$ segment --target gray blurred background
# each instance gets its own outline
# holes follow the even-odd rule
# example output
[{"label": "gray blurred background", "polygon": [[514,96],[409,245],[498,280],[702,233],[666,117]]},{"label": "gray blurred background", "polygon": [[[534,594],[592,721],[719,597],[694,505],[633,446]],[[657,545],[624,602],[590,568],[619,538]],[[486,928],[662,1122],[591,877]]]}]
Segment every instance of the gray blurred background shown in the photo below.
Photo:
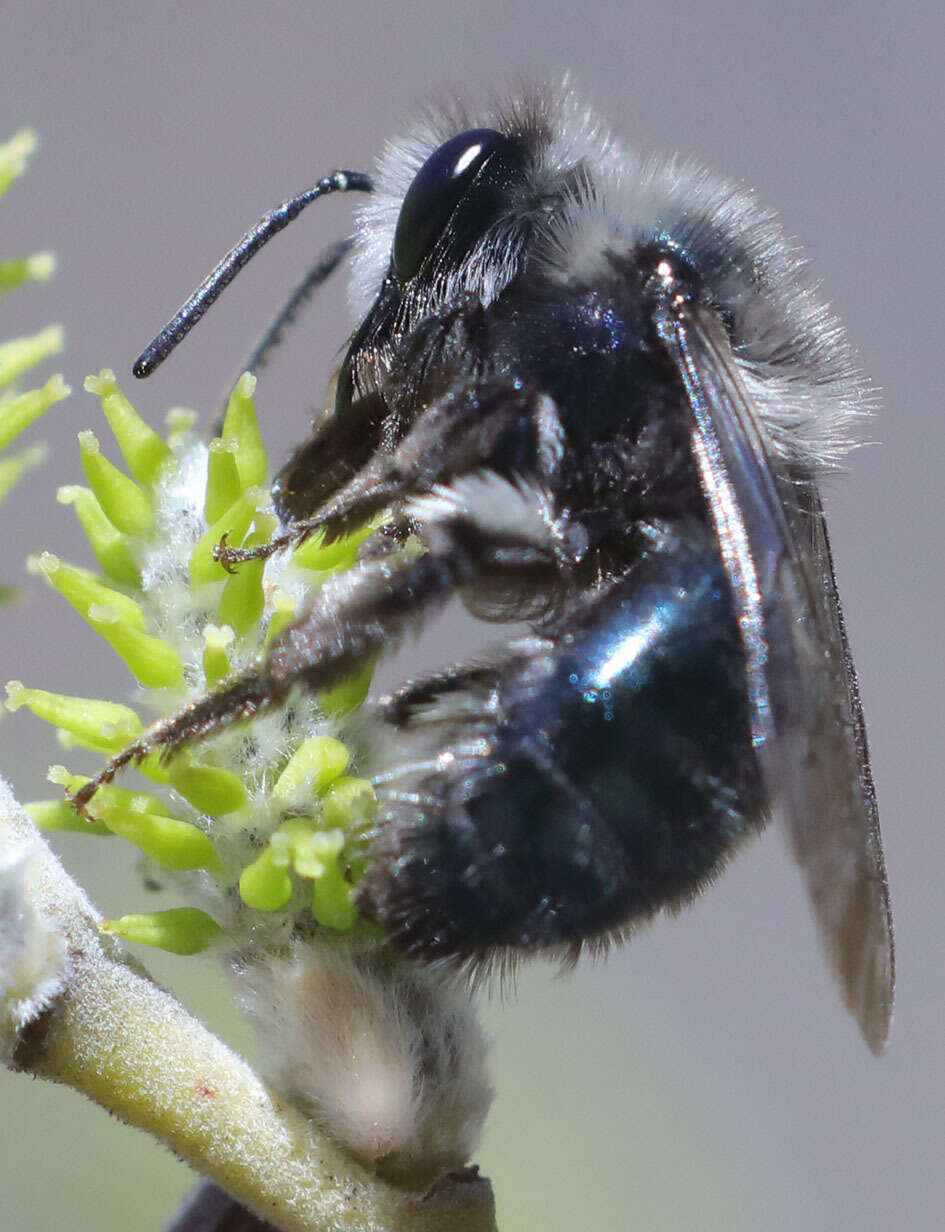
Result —
[{"label": "gray blurred background", "polygon": [[[798,877],[775,830],[744,852],[719,885],[681,918],[661,920],[608,962],[562,979],[540,964],[521,979],[518,996],[488,1008],[499,1094],[479,1160],[495,1181],[502,1232],[710,1229],[939,1229],[945,1199],[942,890],[945,832],[941,823],[942,613],[942,17],[940,4],[660,4],[593,0],[574,6],[483,0],[476,4],[397,3],[53,3],[5,4],[0,35],[0,132],[34,124],[44,142],[28,176],[0,205],[0,253],[55,248],[62,266],[52,287],[23,291],[0,307],[0,337],[60,319],[70,335],[61,367],[78,392],[30,435],[51,441],[50,461],[3,509],[0,579],[22,578],[25,553],[41,545],[84,560],[72,513],[53,504],[55,485],[78,477],[75,431],[98,422],[98,403],[80,391],[83,375],[109,364],[121,373],[195,283],[263,211],[335,166],[368,167],[381,144],[430,95],[473,97],[567,70],[620,136],[645,148],[675,148],[757,188],[806,246],[885,403],[871,433],[882,445],[861,450],[827,496],[839,575],[869,723],[897,927],[899,979],[895,1032],[886,1058],[871,1058],[829,983]],[[68,1092],[0,1074],[0,1227],[6,1232],[156,1230],[193,1178],[163,1150]],[[318,247],[346,231],[351,204],[338,199],[311,211],[255,263],[157,377],[129,392],[153,423],[175,402],[210,410],[245,349]],[[2,673],[39,686],[117,696],[127,687],[124,672],[54,597],[3,614]],[[275,460],[302,434],[347,331],[341,281],[329,287],[263,379],[259,403]],[[106,913],[140,909],[143,893],[117,845],[79,839],[56,844]],[[44,728],[23,711],[0,725],[0,765],[24,800],[48,794],[44,769],[60,756]],[[250,1047],[212,962],[157,957],[152,969],[240,1047]],[[441,654],[460,636],[452,613],[435,628]]]}]

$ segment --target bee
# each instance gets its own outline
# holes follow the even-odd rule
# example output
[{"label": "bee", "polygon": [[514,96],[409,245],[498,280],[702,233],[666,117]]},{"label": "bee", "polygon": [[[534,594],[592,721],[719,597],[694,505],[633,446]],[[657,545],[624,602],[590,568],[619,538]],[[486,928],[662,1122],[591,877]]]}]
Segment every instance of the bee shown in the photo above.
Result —
[{"label": "bee", "polygon": [[[157,748],[168,753],[286,700],[294,688],[323,692],[396,645],[405,633],[458,594],[482,621],[524,621],[528,629],[484,657],[411,682],[372,708],[366,742],[382,814],[357,902],[396,948],[419,959],[475,967],[538,950],[567,955],[623,937],[656,912],[686,905],[773,813],[784,819],[842,995],[875,1053],[887,1040],[894,991],[891,913],[862,713],[818,486],[852,442],[868,396],[839,325],[818,299],[803,260],[752,194],[676,157],[641,157],[613,140],[567,86],[475,115],[458,109],[430,115],[381,156],[375,176],[339,171],[265,217],[223,261],[134,367],[145,376],[179,340],[250,256],[309,202],[331,191],[368,192],[353,234],[317,264],[254,358],[261,360],[304,296],[350,255],[355,327],[339,370],[334,401],[277,477],[272,496],[285,527],[265,553],[319,531],[331,540],[387,510],[390,520],[352,569],[327,583],[256,667],[153,727],[76,796],[80,807],[121,766]],[[423,552],[398,551],[411,535]],[[222,549],[231,568],[246,554]]]}]

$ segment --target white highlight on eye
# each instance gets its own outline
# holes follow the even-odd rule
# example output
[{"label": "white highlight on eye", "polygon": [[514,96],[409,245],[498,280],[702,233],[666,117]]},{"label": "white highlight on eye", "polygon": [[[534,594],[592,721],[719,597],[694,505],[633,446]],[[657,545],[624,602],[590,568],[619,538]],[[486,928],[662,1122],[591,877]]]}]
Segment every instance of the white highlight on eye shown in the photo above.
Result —
[{"label": "white highlight on eye", "polygon": [[453,172],[453,176],[457,177],[463,174],[474,160],[478,157],[483,148],[482,143],[477,143],[464,152],[456,162]]},{"label": "white highlight on eye", "polygon": [[658,608],[645,623],[621,640],[613,652],[598,669],[591,682],[597,688],[608,688],[614,679],[632,665],[639,656],[650,649],[664,633],[668,624],[668,615],[664,608]]}]

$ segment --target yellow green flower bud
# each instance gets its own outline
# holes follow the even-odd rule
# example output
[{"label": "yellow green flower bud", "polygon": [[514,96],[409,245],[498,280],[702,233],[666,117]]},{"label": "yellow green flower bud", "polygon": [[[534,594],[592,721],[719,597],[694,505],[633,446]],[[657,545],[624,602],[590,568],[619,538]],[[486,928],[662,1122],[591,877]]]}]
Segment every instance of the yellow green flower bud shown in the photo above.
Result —
[{"label": "yellow green flower bud", "polygon": [[172,458],[171,451],[163,439],[146,424],[117,385],[114,371],[104,368],[97,377],[91,375],[85,378],[84,388],[100,398],[103,410],[131,474],[138,483],[146,487],[154,483],[164,465]]},{"label": "yellow green flower bud", "polygon": [[207,477],[204,512],[207,523],[212,524],[231,507],[240,495],[241,487],[237,460],[238,444],[234,441],[217,438],[210,443],[207,470]]},{"label": "yellow green flower bud", "polygon": [[350,759],[350,753],[342,742],[331,737],[313,737],[303,741],[284,767],[269,796],[276,808],[286,808],[307,804],[313,795],[319,792],[344,773]]},{"label": "yellow green flower bud", "polygon": [[24,258],[14,258],[0,261],[0,298],[28,282],[41,282],[49,280],[55,271],[56,261],[54,254],[50,252],[40,252]]},{"label": "yellow green flower bud", "polygon": [[0,502],[4,499],[18,482],[22,478],[44,460],[47,451],[44,445],[34,445],[17,453],[0,459]]},{"label": "yellow green flower bud", "polygon": [[91,615],[93,608],[113,608],[119,619],[131,628],[144,632],[146,625],[144,613],[141,607],[134,599],[100,582],[87,570],[61,562],[57,556],[44,551],[40,556],[29,560],[28,567],[33,571],[41,573],[81,616],[97,629],[96,619]]},{"label": "yellow green flower bud", "polygon": [[16,680],[7,683],[7,709],[14,711],[25,705],[38,717],[72,734],[82,743],[87,742],[97,749],[109,753],[118,752],[137,737],[143,729],[140,719],[129,707],[113,702],[64,695],[26,687]]},{"label": "yellow green flower bud", "polygon": [[197,417],[197,413],[189,408],[177,406],[169,409],[165,415],[166,437],[168,446],[173,453],[183,442],[192,429]]},{"label": "yellow green flower bud", "polygon": [[353,888],[343,877],[337,865],[314,883],[312,912],[318,923],[325,927],[339,931],[348,931],[357,922],[358,912],[353,900]]},{"label": "yellow green flower bud", "polygon": [[292,595],[282,589],[271,596],[272,613],[270,617],[265,636],[264,643],[267,647],[296,617],[296,601]]},{"label": "yellow green flower bud", "polygon": [[[113,784],[104,784],[97,789],[96,797],[104,807],[118,806],[140,812],[162,814],[168,816],[174,816],[173,812],[164,801],[148,793],[118,787]],[[69,772],[63,765],[52,765],[46,775],[48,781],[56,784],[72,795],[88,782],[88,777]]]},{"label": "yellow green flower bud", "polygon": [[147,813],[117,805],[103,803],[95,797],[87,810],[94,820],[101,821],[113,832],[128,840],[163,867],[176,870],[188,870],[204,868],[214,872],[222,872],[222,867],[209,837],[190,823],[163,814]]},{"label": "yellow green flower bud", "polygon": [[87,620],[113,648],[139,682],[148,688],[179,687],[183,686],[183,664],[177,651],[168,643],[128,625],[113,605],[91,605]]},{"label": "yellow green flower bud", "polygon": [[310,535],[293,550],[291,559],[294,564],[306,569],[320,572],[336,570],[350,566],[354,561],[360,544],[376,531],[376,523],[371,522],[355,531],[325,544],[323,532],[317,531]]},{"label": "yellow green flower bud", "polygon": [[145,621],[142,609],[133,599],[100,583],[87,571],[63,564],[52,553],[45,552],[30,562],[32,568],[42,573],[84,618],[114,649],[141,683],[152,688],[179,685],[183,682],[183,669],[179,655],[169,644],[144,632]]},{"label": "yellow green flower bud", "polygon": [[143,489],[111,463],[101,454],[98,440],[91,431],[85,430],[78,434],[82,466],[90,485],[106,515],[117,529],[129,535],[148,536],[153,529],[154,517],[150,499]]},{"label": "yellow green flower bud", "polygon": [[108,518],[92,491],[80,485],[67,485],[59,488],[56,499],[61,503],[72,505],[95,556],[105,574],[115,581],[129,587],[138,588],[141,582],[140,573],[131,553],[127,537],[120,532]]},{"label": "yellow green flower bud", "polygon": [[314,821],[309,818],[299,817],[289,819],[281,825],[271,841],[276,851],[285,851],[293,869],[298,875],[309,879],[321,876],[325,870],[325,860],[330,860],[340,851],[340,844],[335,841],[340,835],[327,836],[317,830]]},{"label": "yellow green flower bud", "polygon": [[[237,635],[243,636],[253,628],[262,616],[265,605],[263,586],[264,561],[257,559],[240,563],[226,581],[218,608],[218,620],[233,628]],[[254,522],[254,529],[246,538],[242,546],[250,549],[268,543],[276,526],[276,519],[270,515],[257,513]]]},{"label": "yellow green flower bud", "polygon": [[345,680],[333,689],[318,695],[318,703],[324,713],[331,717],[341,717],[357,709],[364,701],[369,691],[375,665],[371,662],[355,674]]},{"label": "yellow green flower bud", "polygon": [[251,486],[210,527],[199,540],[190,557],[189,567],[192,583],[196,586],[219,580],[227,576],[223,565],[213,560],[213,551],[225,536],[230,547],[241,545],[256,515],[258,507],[269,502],[268,493],[263,489]]},{"label": "yellow green flower bud", "polygon": [[103,823],[89,820],[82,816],[64,799],[31,802],[24,805],[24,810],[31,819],[40,829],[78,832],[96,836],[111,837],[112,833]]},{"label": "yellow green flower bud", "polygon": [[202,765],[184,758],[177,758],[169,767],[169,780],[172,787],[198,810],[211,816],[221,816],[235,811],[245,805],[248,799],[246,789],[240,778],[233,772],[216,766]]},{"label": "yellow green flower bud", "polygon": [[101,932],[120,937],[125,940],[158,948],[180,955],[191,955],[205,950],[221,932],[219,925],[208,915],[198,908],[180,907],[152,913],[127,915],[115,920],[103,920],[99,926]]},{"label": "yellow green flower bud", "polygon": [[289,900],[292,893],[292,882],[285,865],[271,845],[267,845],[259,857],[243,871],[239,879],[239,892],[245,904],[255,910],[268,911],[280,910]]},{"label": "yellow green flower bud", "polygon": [[205,646],[202,659],[206,685],[210,689],[232,671],[228,655],[228,650],[235,640],[234,630],[226,626],[206,625],[202,631]]},{"label": "yellow green flower bud", "polygon": [[[56,735],[60,747],[70,751],[79,748],[110,756],[119,751],[129,743],[127,739],[116,745],[104,740],[97,740],[80,736],[64,728],[57,728]],[[146,777],[159,784],[167,784],[169,777],[168,770],[162,762],[160,751],[154,751],[136,763],[137,769]]]},{"label": "yellow green flower bud", "polygon": [[11,183],[25,171],[28,160],[38,146],[38,139],[34,131],[27,128],[19,129],[8,141],[0,144],[0,198],[4,195]]},{"label": "yellow green flower bud", "polygon": [[256,386],[256,379],[251,373],[244,373],[238,381],[230,398],[221,435],[224,440],[233,440],[238,447],[237,460],[241,486],[245,488],[265,484],[268,478],[268,460],[260,431],[253,401],[253,396]]},{"label": "yellow green flower bud", "polygon": [[339,858],[343,845],[343,837],[340,831],[316,834],[311,841],[313,849],[313,862],[321,867],[314,877],[312,912],[319,924],[332,929],[342,931],[350,929],[357,919],[357,910],[352,901],[352,887],[345,879],[340,865]]},{"label": "yellow green flower bud", "polygon": [[52,405],[68,396],[71,392],[70,387],[65,384],[61,375],[56,374],[48,379],[42,388],[30,391],[11,398],[0,406],[0,448],[4,447],[37,419]]},{"label": "yellow green flower bud", "polygon": [[370,782],[366,779],[353,776],[345,776],[340,778],[329,787],[322,800],[322,823],[326,829],[339,829],[348,835],[359,833],[371,825],[376,816],[377,804],[375,792]]},{"label": "yellow green flower bud", "polygon": [[79,736],[74,733],[62,728],[57,728],[55,733],[58,743],[62,749],[70,752],[76,749],[83,749],[108,756],[112,755],[112,750],[104,742]]},{"label": "yellow green flower bud", "polygon": [[0,390],[10,387],[23,375],[49,357],[59,352],[64,344],[64,334],[61,326],[49,326],[34,335],[13,339],[0,344]]},{"label": "yellow green flower bud", "polygon": [[167,766],[163,763],[161,751],[157,750],[149,754],[137,763],[137,769],[146,777],[159,784],[167,784],[169,780],[169,772]]}]

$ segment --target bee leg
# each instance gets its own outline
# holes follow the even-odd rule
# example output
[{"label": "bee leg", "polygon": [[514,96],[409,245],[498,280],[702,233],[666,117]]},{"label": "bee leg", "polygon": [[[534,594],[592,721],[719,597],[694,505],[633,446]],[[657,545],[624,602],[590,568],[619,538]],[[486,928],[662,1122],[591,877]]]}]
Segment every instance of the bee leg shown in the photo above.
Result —
[{"label": "bee leg", "polygon": [[110,781],[121,768],[158,750],[168,757],[184,745],[218,732],[228,725],[279,705],[297,685],[317,694],[333,688],[372,659],[392,650],[410,625],[422,620],[436,604],[446,601],[455,586],[475,574],[475,565],[468,555],[457,552],[446,558],[430,553],[415,559],[383,559],[359,565],[331,579],[320,591],[317,604],[283,631],[273,642],[261,667],[244,673],[216,692],[206,694],[180,711],[152,725],[71,798],[80,812],[88,803],[99,786]]},{"label": "bee leg", "polygon": [[744,658],[725,575],[711,536],[697,526],[680,534],[674,552],[653,552],[607,588],[594,590],[565,624],[513,645],[490,665],[416,684],[386,705],[374,722],[389,735],[367,731],[365,745],[383,750],[373,771],[381,807],[381,823],[359,891],[361,909],[401,948],[424,957],[479,963],[503,948],[572,947],[686,901],[716,873],[735,844],[754,829],[763,813],[764,792],[751,740]]},{"label": "bee leg", "polygon": [[[483,713],[484,700],[498,684],[500,669],[497,663],[493,662],[451,666],[420,680],[408,682],[394,693],[378,701],[378,710],[387,724],[403,730],[424,723],[443,722],[447,717],[443,704],[444,700],[452,695],[458,695],[461,703],[472,716]],[[539,647],[540,640],[515,643],[519,646]]]},{"label": "bee leg", "polygon": [[390,421],[390,412],[380,395],[373,393],[357,400],[341,414],[332,407],[316,417],[311,435],[296,451],[276,477],[273,487],[274,502],[281,519],[290,524],[303,523],[351,481],[381,447],[385,426]]},{"label": "bee leg", "polygon": [[427,408],[401,442],[392,452],[377,452],[308,518],[291,522],[287,530],[262,547],[244,551],[221,546],[216,557],[230,566],[252,558],[265,557],[320,530],[329,541],[362,526],[378,513],[405,498],[419,496],[436,487],[448,487],[458,477],[483,467],[505,475],[533,474],[544,483],[556,470],[560,459],[558,414],[550,397],[509,385],[507,381],[495,381],[450,395]]}]

